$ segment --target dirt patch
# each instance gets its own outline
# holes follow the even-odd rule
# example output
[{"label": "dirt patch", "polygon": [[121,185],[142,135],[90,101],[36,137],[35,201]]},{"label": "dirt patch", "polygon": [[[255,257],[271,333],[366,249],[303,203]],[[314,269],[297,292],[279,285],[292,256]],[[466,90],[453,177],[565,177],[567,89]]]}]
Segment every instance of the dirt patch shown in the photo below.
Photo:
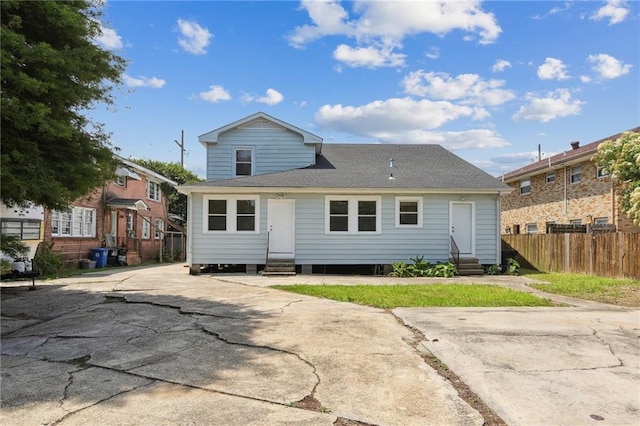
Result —
[{"label": "dirt patch", "polygon": [[333,426],[376,426],[369,423],[366,423],[354,420],[348,419],[342,417],[338,417],[336,421],[333,424]]}]

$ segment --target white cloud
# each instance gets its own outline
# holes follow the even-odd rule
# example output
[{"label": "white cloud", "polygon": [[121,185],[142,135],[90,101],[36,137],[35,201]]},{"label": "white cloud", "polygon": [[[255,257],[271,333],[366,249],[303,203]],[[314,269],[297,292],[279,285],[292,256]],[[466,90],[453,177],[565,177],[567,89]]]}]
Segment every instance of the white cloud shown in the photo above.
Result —
[{"label": "white cloud", "polygon": [[149,78],[141,76],[137,78],[132,77],[126,74],[123,74],[123,80],[125,84],[129,87],[141,87],[162,88],[166,84],[165,80],[154,77]]},{"label": "white cloud", "polygon": [[492,72],[496,73],[497,72],[501,72],[508,68],[512,67],[512,65],[509,61],[502,59],[498,59],[494,65],[492,67]]},{"label": "white cloud", "polygon": [[592,80],[592,78],[586,75],[581,75],[579,78],[582,83],[590,83]]},{"label": "white cloud", "polygon": [[222,101],[226,101],[231,99],[231,97],[227,90],[225,90],[222,86],[218,85],[213,85],[209,87],[210,90],[206,92],[202,92],[197,96],[201,99],[208,102],[215,103]]},{"label": "white cloud", "polygon": [[195,22],[178,19],[178,26],[181,37],[179,37],[178,44],[186,51],[191,54],[200,55],[206,54],[206,49],[208,46],[213,35],[205,28]]},{"label": "white cloud", "polygon": [[522,106],[518,112],[511,117],[516,120],[536,120],[542,122],[547,122],[556,118],[579,114],[582,106],[584,102],[576,99],[572,99],[569,90],[565,89],[558,89],[553,92],[547,93],[545,97],[538,97],[533,93],[528,93],[526,97],[528,102],[526,105]]},{"label": "white cloud", "polygon": [[284,98],[282,94],[273,88],[270,88],[266,90],[266,95],[261,97],[256,97],[246,94],[242,97],[245,102],[252,102],[263,103],[269,105],[275,105],[283,101]]},{"label": "white cloud", "polygon": [[[302,0],[300,8],[307,11],[312,24],[295,27],[287,38],[292,46],[300,48],[306,44],[326,36],[339,35],[355,38],[358,46],[354,48],[339,46],[333,56],[342,61],[340,54],[349,59],[359,55],[364,56],[346,63],[352,66],[382,66],[373,64],[381,63],[385,66],[395,66],[404,64],[404,56],[393,52],[393,49],[402,47],[401,42],[407,36],[423,33],[432,33],[442,36],[454,30],[459,30],[479,36],[479,44],[493,43],[499,36],[502,31],[493,14],[482,10],[480,1],[475,0],[448,2],[432,2],[358,1],[353,3],[353,20],[340,3],[334,0]],[[386,60],[381,62],[376,51]]]},{"label": "white cloud", "polygon": [[100,28],[101,34],[94,38],[95,42],[102,47],[107,50],[114,50],[121,49],[123,46],[122,37],[118,35],[115,29],[107,28],[100,24]]},{"label": "white cloud", "polygon": [[421,70],[407,74],[402,82],[405,93],[416,96],[428,97],[435,99],[451,101],[458,100],[463,104],[496,106],[516,98],[512,91],[501,88],[506,83],[502,80],[483,80],[478,74],[463,74],[453,77],[446,73],[425,72]]},{"label": "white cloud", "polygon": [[[532,163],[538,161],[538,151],[526,151],[524,152],[520,152],[504,154],[485,160],[472,161],[472,163],[486,171],[497,176],[516,170]],[[546,153],[542,152],[542,158],[544,159],[552,156],[556,154],[555,152]]]},{"label": "white cloud", "polygon": [[571,8],[572,4],[573,3],[568,1],[563,4],[563,6],[555,7],[554,7],[547,12],[546,14],[542,15],[535,15],[532,19],[538,20],[545,19],[552,15],[558,14],[562,12],[566,11]]},{"label": "white cloud", "polygon": [[357,67],[362,66],[374,68],[379,67],[396,67],[404,65],[405,55],[392,52],[392,48],[388,47],[378,48],[373,46],[358,48],[352,48],[341,43],[335,50],[333,55],[335,59],[351,67]]},{"label": "white cloud", "polygon": [[570,78],[566,73],[566,65],[559,59],[547,57],[544,64],[539,66],[537,72],[538,77],[543,80],[553,80],[551,79],[562,80]]},{"label": "white cloud", "polygon": [[593,64],[592,68],[602,79],[614,79],[626,74],[630,71],[632,65],[623,63],[623,62],[607,54],[599,54],[595,55],[589,55],[587,59],[589,63]]},{"label": "white cloud", "polygon": [[440,52],[438,47],[433,46],[429,48],[429,49],[425,54],[426,57],[432,59],[438,59],[440,55]]},{"label": "white cloud", "polygon": [[617,24],[623,22],[626,18],[629,12],[626,1],[624,0],[609,0],[606,5],[600,8],[600,9],[590,16],[590,20],[596,20],[609,19],[609,25]]}]

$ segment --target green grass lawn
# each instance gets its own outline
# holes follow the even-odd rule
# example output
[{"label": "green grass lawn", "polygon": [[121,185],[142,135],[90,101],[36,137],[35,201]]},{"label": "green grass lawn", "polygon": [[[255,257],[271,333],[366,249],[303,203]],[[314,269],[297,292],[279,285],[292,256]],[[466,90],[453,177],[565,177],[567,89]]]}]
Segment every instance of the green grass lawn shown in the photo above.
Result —
[{"label": "green grass lawn", "polygon": [[587,275],[563,273],[548,273],[529,271],[523,271],[522,275],[537,280],[548,282],[548,284],[528,284],[532,287],[546,292],[551,293],[622,306],[635,307],[640,307],[640,280],[607,278]]},{"label": "green grass lawn", "polygon": [[399,307],[502,307],[525,306],[553,306],[552,302],[529,294],[493,285],[435,284],[427,285],[397,285],[379,286],[361,285],[351,286],[329,285],[308,285],[272,286],[285,291],[375,307],[379,308],[388,309]]}]

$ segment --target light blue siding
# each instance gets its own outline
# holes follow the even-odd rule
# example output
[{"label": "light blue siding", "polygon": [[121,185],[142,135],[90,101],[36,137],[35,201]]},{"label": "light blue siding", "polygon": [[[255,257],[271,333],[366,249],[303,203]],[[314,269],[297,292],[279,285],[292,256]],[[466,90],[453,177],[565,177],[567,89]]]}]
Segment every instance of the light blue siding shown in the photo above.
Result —
[{"label": "light blue siding", "polygon": [[315,146],[311,144],[305,144],[301,135],[284,128],[277,126],[269,128],[237,128],[221,135],[218,142],[209,144],[207,148],[207,180],[215,180],[231,178],[233,170],[233,147],[252,147],[255,151],[255,175],[306,167],[315,163]]},{"label": "light blue siding", "polygon": [[[285,194],[285,198],[296,199],[295,260],[297,264],[388,264],[398,261],[407,261],[418,254],[430,262],[449,261],[449,227],[450,201],[459,200],[459,195],[441,195],[425,194],[423,200],[423,228],[395,228],[395,196],[403,194],[381,196],[381,233],[373,235],[352,234],[346,235],[326,235],[325,230],[325,197],[321,194]],[[266,255],[267,199],[275,198],[275,194],[262,195],[260,201],[260,234],[203,234],[202,194],[193,194],[192,239],[193,249],[192,264],[264,264]],[[468,200],[475,202],[476,257],[484,264],[495,264],[497,249],[497,225],[496,196],[468,196]]]}]

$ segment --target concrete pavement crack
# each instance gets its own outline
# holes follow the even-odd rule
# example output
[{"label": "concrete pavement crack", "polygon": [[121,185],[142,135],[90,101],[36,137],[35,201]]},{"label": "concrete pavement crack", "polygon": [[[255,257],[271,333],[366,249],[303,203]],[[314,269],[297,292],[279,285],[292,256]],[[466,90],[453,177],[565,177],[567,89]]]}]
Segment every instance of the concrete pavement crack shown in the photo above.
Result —
[{"label": "concrete pavement crack", "polygon": [[598,335],[598,333],[596,329],[592,329],[593,336],[609,349],[610,353],[618,360],[619,364],[619,366],[624,366],[624,363],[622,359],[616,355],[613,349],[610,344],[605,341],[602,337]]}]

